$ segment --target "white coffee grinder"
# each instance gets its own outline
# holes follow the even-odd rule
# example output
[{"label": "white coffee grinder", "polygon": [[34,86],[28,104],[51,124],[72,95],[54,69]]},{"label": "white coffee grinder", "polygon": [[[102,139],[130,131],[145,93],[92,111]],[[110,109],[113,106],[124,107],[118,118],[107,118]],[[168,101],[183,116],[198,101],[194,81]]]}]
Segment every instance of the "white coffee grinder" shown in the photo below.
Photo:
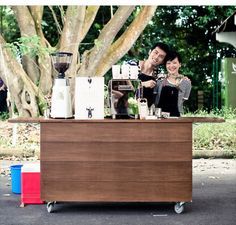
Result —
[{"label": "white coffee grinder", "polygon": [[71,94],[70,89],[69,82],[68,78],[65,78],[65,72],[69,67],[71,63],[72,59],[72,53],[66,52],[57,52],[51,54],[52,60],[54,67],[58,73],[57,78],[55,78],[54,85],[52,91],[51,105],[51,109],[50,116],[53,118],[68,118],[72,117],[72,113]]}]

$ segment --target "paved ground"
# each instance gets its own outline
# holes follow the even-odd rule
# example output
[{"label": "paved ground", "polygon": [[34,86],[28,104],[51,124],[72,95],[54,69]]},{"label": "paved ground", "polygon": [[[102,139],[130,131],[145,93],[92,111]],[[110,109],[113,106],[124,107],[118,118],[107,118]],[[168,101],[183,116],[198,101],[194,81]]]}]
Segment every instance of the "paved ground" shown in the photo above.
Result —
[{"label": "paved ground", "polygon": [[[2,175],[0,178],[0,225],[50,225],[55,224],[60,225],[64,224],[69,225],[232,225],[236,224],[236,160],[226,160],[216,159],[208,160],[200,159],[198,160],[193,160],[193,202],[186,204],[184,213],[177,215],[173,209],[173,204],[154,203],[136,204],[105,204],[91,203],[87,204],[75,203],[63,203],[55,205],[55,212],[50,214],[47,211],[45,205],[28,205],[24,208],[20,208],[20,196],[11,193],[11,189],[9,177]],[[7,169],[12,162],[2,161],[0,163],[2,171]]]}]

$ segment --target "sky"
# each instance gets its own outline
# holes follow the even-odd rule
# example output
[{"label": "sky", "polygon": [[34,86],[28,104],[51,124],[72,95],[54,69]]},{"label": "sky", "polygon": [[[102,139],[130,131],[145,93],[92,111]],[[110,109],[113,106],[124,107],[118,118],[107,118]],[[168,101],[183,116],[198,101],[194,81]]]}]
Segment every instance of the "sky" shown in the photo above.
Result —
[{"label": "sky", "polygon": [[37,0],[39,1],[33,0],[0,0],[0,5],[236,5],[236,0],[180,0],[176,1],[166,0],[128,0],[130,1],[124,0]]}]

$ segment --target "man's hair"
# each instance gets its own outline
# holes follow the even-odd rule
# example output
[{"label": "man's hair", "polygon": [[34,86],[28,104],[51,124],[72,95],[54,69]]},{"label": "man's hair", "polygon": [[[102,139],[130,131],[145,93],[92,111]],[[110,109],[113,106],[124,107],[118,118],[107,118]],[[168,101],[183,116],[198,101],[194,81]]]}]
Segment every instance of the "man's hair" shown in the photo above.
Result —
[{"label": "man's hair", "polygon": [[166,52],[167,55],[169,51],[169,46],[167,44],[160,42],[156,43],[156,44],[152,46],[151,51],[155,49],[157,47],[158,47],[165,52]]},{"label": "man's hair", "polygon": [[173,50],[174,51],[169,51],[165,58],[165,62],[174,60],[176,57],[180,63],[182,63],[182,59],[181,55],[177,52]]}]

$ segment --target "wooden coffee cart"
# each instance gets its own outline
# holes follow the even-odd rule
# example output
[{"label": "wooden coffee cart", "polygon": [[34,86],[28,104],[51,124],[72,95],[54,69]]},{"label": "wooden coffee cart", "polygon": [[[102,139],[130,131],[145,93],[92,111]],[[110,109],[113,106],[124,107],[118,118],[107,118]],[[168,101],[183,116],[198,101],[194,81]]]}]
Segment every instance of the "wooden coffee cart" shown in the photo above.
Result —
[{"label": "wooden coffee cart", "polygon": [[48,202],[47,207],[48,212],[51,212],[56,201],[101,202],[175,202],[175,213],[181,213],[184,209],[184,203],[192,201],[192,124],[196,122],[224,122],[224,120],[215,118],[184,117],[182,118],[151,120],[113,120],[109,119],[99,120],[51,119],[11,119],[10,122],[40,122],[41,174],[41,199]]}]

